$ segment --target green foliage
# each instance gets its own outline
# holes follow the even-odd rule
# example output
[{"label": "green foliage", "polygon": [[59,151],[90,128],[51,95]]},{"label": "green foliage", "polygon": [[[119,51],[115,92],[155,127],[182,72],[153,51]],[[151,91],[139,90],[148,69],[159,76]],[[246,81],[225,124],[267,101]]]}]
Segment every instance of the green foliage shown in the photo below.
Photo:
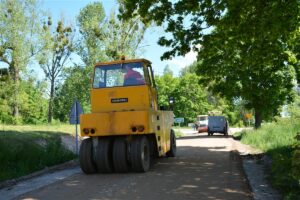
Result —
[{"label": "green foliage", "polygon": [[293,145],[295,141],[295,137],[300,127],[300,125],[298,121],[294,119],[281,119],[283,120],[276,122],[278,123],[269,123],[265,125],[264,124],[260,130],[250,131],[246,131],[242,138],[242,142],[247,143],[245,144],[250,144],[266,152],[266,151],[286,146],[291,146]]},{"label": "green foliage", "polygon": [[235,135],[235,137],[240,138],[243,143],[248,144],[254,147],[262,150],[271,156],[272,160],[271,180],[273,185],[284,194],[284,199],[296,199],[300,198],[299,163],[299,141],[295,140],[300,129],[299,119],[291,118],[289,119],[282,119],[275,123],[263,125],[261,129],[255,130],[249,130]]},{"label": "green foliage", "polygon": [[73,104],[75,99],[79,101],[82,106],[85,113],[87,113],[91,111],[90,104],[90,96],[89,92],[90,86],[90,78],[92,73],[89,68],[84,68],[80,66],[75,66],[77,67],[67,68],[64,73],[65,79],[63,84],[59,86],[56,92],[54,103],[55,110],[54,111],[54,118],[59,120],[65,122],[69,120],[69,113]]},{"label": "green foliage", "polygon": [[78,49],[78,53],[87,67],[91,67],[97,62],[104,60],[105,56],[103,49],[103,43],[104,31],[103,27],[105,16],[105,12],[101,2],[95,2],[89,4],[85,7],[81,9],[79,14],[77,18],[79,29],[82,37],[80,41]]},{"label": "green foliage", "polygon": [[195,74],[187,74],[182,77],[179,80],[178,86],[175,88],[174,93],[174,97],[176,101],[174,109],[175,116],[181,117],[185,118],[187,122],[194,122],[197,115],[202,114],[208,113],[211,107],[208,103],[205,89],[198,84],[200,78]]},{"label": "green foliage", "polygon": [[[148,26],[142,23],[139,16],[135,16],[126,21],[119,20],[113,10],[108,17],[105,17],[105,13],[101,2],[94,2],[81,9],[80,13],[77,19],[82,37],[79,47],[79,54],[84,62],[88,66],[93,66],[96,62],[103,61],[118,60],[123,54],[127,58],[136,58],[140,44],[144,36],[147,27]],[[122,7],[122,4],[118,6]]]},{"label": "green foliage", "polygon": [[162,58],[167,59],[179,55],[184,55],[192,50],[198,52],[198,58],[204,62],[199,65],[199,74],[207,80],[214,92],[221,94],[230,100],[234,97],[242,97],[247,103],[247,107],[255,110],[255,126],[259,127],[262,120],[273,116],[283,103],[292,99],[291,91],[295,77],[295,71],[299,72],[299,64],[293,57],[299,59],[298,47],[299,39],[297,35],[299,31],[299,18],[300,2],[296,0],[282,2],[278,1],[259,1],[251,0],[246,2],[242,1],[229,1],[222,0],[213,2],[209,0],[199,1],[192,1],[188,0],[176,1],[167,0],[161,1],[145,1],[133,0],[124,2],[125,8],[120,10],[121,18],[128,19],[138,13],[145,22],[153,21],[160,25],[165,24],[165,31],[171,33],[171,37],[161,37],[158,42],[162,46],[171,47],[171,49],[163,54]]},{"label": "green foliage", "polygon": [[[55,118],[64,121],[68,120],[68,114],[74,98],[77,98],[83,105],[85,111],[89,112],[90,108],[89,104],[89,92],[90,78],[93,70],[93,66],[96,62],[114,60],[119,59],[121,54],[131,58],[135,58],[141,50],[139,46],[143,38],[147,26],[141,22],[140,17],[136,16],[126,22],[119,19],[114,11],[106,17],[102,4],[99,2],[91,3],[81,9],[77,19],[80,35],[76,38],[73,26],[66,24],[62,17],[58,22],[53,22],[51,17],[47,16],[40,9],[36,0],[5,0],[0,2],[0,65],[8,68],[4,77],[1,73],[6,70],[0,70],[0,123],[10,123],[14,124],[29,123],[36,124],[45,122],[46,102],[45,98],[49,95],[48,104],[48,122],[52,122],[52,116],[54,111]],[[40,83],[31,77],[27,71],[28,66],[34,67],[38,64],[41,67],[50,86],[45,87],[44,82]],[[75,65],[74,69],[63,70],[69,65],[70,56],[76,51],[84,63],[86,70]],[[65,81],[61,83],[63,71]],[[54,101],[55,107],[52,106]],[[124,6],[120,3],[120,7]]]},{"label": "green foliage", "polygon": [[293,103],[290,104],[288,108],[288,112],[290,113],[291,117],[296,118],[300,120],[300,95],[296,95]]},{"label": "green foliage", "polygon": [[[300,189],[300,169],[299,171],[300,167],[300,132],[298,132],[296,137],[295,138],[297,141],[294,146],[295,151],[293,152],[292,157],[292,177],[296,180],[298,181],[298,185]],[[300,197],[300,194],[299,195]]]},{"label": "green foliage", "polygon": [[13,121],[12,110],[11,106],[13,101],[12,97],[13,89],[12,82],[10,79],[6,78],[0,81],[0,121],[3,123],[12,123]]},{"label": "green foliage", "polygon": [[19,108],[21,104],[21,100],[19,98],[21,90],[19,81],[20,81],[22,73],[24,73],[28,64],[31,59],[39,50],[39,44],[36,44],[36,40],[39,29],[39,22],[40,18],[39,14],[39,10],[37,6],[37,2],[34,0],[5,0],[0,2],[0,50],[0,65],[9,67],[9,75],[8,77],[11,81],[10,85],[12,90],[10,102],[12,109],[12,113],[15,118],[11,118],[16,122],[19,121]]},{"label": "green foliage", "polygon": [[[280,3],[268,3],[264,4],[253,1],[248,4],[232,3],[214,31],[203,38],[203,45],[199,53],[199,57],[203,58],[203,63],[199,67],[199,73],[204,74],[209,82],[213,82],[212,87],[216,93],[220,93],[229,99],[239,96],[247,102],[246,108],[254,108],[256,117],[256,127],[259,127],[262,118],[267,119],[277,114],[277,109],[287,101],[291,101],[292,95],[293,82],[295,78],[295,69],[289,62],[289,58],[286,52],[289,35],[289,31],[295,29],[295,24],[291,22],[296,15],[294,9],[289,7],[290,2],[283,5]],[[283,23],[271,23],[275,18],[282,20],[286,20],[287,24]],[[285,12],[290,12],[295,15],[289,19],[286,19]],[[249,26],[249,24],[255,24],[255,26]]]},{"label": "green foliage", "polygon": [[12,115],[13,109],[12,107],[13,103],[13,85],[12,81],[8,79],[4,81],[0,81],[0,100],[1,98],[0,105],[0,122],[7,124],[18,124],[22,123],[31,124],[37,124],[42,123],[46,121],[47,101],[44,97],[45,85],[43,82],[38,82],[30,76],[28,80],[21,80],[20,82],[19,100],[20,104],[19,108],[20,116],[17,121]]},{"label": "green foliage", "polygon": [[168,107],[169,105],[169,97],[173,96],[174,94],[174,92],[179,83],[179,79],[175,77],[174,78],[171,74],[167,73],[162,76],[155,76],[155,81],[157,86],[158,92],[158,104],[161,106]]},{"label": "green foliage", "polygon": [[[227,100],[216,95],[214,95],[209,92],[204,88],[204,84],[200,84],[201,78],[194,73],[189,73],[187,69],[180,77],[173,77],[171,69],[167,65],[164,70],[164,75],[155,77],[158,90],[158,101],[159,105],[165,107],[165,108],[169,107],[169,97],[173,96],[175,99],[174,113],[176,117],[184,117],[186,123],[194,122],[197,115],[204,114],[209,114],[210,111],[217,111],[226,116],[231,126],[241,123],[242,117],[243,107],[237,104],[236,105]],[[195,67],[195,64],[191,64],[193,65],[186,67],[191,69]]]},{"label": "green foliage", "polygon": [[74,154],[67,150],[62,146],[60,136],[62,134],[47,132],[28,132],[24,131],[20,132],[14,131],[7,131],[5,132],[0,132],[0,158],[1,162],[0,169],[0,181],[14,178],[22,176],[44,168],[70,160],[75,158]]},{"label": "green foliage", "polygon": [[21,81],[21,86],[20,101],[21,99],[20,113],[22,117],[22,123],[27,124],[38,124],[45,123],[47,118],[47,100],[44,96],[44,94],[46,87],[46,83],[44,82],[36,82],[36,80],[32,79],[32,78],[26,81]]},{"label": "green foliage", "polygon": [[288,43],[289,47],[289,51],[287,51],[287,53],[289,56],[289,62],[294,66],[296,74],[298,85],[300,82],[300,27],[299,27],[292,33],[291,34],[290,39]]},{"label": "green foliage", "polygon": [[145,32],[149,25],[142,23],[140,17],[136,16],[126,21],[121,20],[116,16],[115,12],[111,12],[110,16],[108,17],[107,21],[104,26],[105,28],[105,35],[104,39],[105,53],[108,60],[118,60],[123,54],[127,58],[133,59],[137,57],[141,49],[140,45],[144,37]]},{"label": "green foliage", "polygon": [[175,137],[178,138],[182,137],[183,135],[183,134],[180,130],[176,129],[174,130],[175,132]]},{"label": "green foliage", "polygon": [[[194,122],[197,115],[207,113],[211,106],[208,104],[205,89],[198,84],[199,78],[196,74],[191,74],[189,73],[183,76],[178,78],[171,75],[173,74],[169,72],[161,76],[156,76],[156,82],[158,90],[158,101],[160,106],[169,107],[169,97],[173,96],[175,98],[174,113],[176,117],[184,117],[186,123],[190,122]],[[163,70],[167,72],[169,70]]]}]

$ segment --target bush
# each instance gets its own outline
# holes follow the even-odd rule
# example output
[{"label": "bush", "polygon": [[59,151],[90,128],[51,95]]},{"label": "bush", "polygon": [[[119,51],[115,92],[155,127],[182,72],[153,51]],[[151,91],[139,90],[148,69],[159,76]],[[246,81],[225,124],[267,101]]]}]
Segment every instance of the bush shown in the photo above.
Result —
[{"label": "bush", "polygon": [[300,183],[299,179],[300,173],[300,146],[299,141],[296,140],[297,134],[300,129],[300,121],[296,119],[292,118],[286,119],[280,119],[275,123],[271,123],[263,125],[261,129],[255,130],[248,130],[234,135],[234,137],[238,139],[240,138],[242,143],[248,144],[261,150],[262,150],[271,156],[272,160],[271,179],[273,186],[282,192],[284,196],[284,199],[300,199]]}]

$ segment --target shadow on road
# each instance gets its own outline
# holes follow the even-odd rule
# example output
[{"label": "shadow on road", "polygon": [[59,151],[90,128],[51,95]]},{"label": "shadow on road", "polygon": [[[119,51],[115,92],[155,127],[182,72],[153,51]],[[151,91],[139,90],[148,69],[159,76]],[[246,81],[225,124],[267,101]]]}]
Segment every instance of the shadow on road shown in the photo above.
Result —
[{"label": "shadow on road", "polygon": [[[226,146],[222,146],[215,147],[203,147],[179,146],[177,150],[179,155],[175,158],[162,158],[158,159],[150,171],[146,173],[108,174],[98,174],[90,175],[78,174],[63,181],[51,185],[35,192],[30,193],[18,199],[30,198],[35,199],[95,199],[99,200],[132,199],[150,200],[157,199],[169,200],[196,199],[209,199],[214,200],[227,199],[232,200],[251,199],[251,195],[248,189],[247,182],[241,169],[241,164],[239,159],[232,153],[225,150]],[[207,136],[197,136],[198,139]]]}]

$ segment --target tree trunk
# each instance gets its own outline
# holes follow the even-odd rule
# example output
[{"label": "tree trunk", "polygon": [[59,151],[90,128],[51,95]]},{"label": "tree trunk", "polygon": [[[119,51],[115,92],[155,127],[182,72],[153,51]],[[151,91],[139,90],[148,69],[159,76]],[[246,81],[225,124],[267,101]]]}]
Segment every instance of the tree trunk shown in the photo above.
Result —
[{"label": "tree trunk", "polygon": [[255,109],[255,129],[257,129],[261,127],[262,119],[262,115],[260,111],[257,110],[259,109]]},{"label": "tree trunk", "polygon": [[54,81],[52,78],[50,85],[51,83],[50,90],[50,96],[49,100],[48,115],[48,123],[51,123],[52,122],[53,112],[53,107],[54,91]]},{"label": "tree trunk", "polygon": [[19,94],[20,78],[19,71],[18,67],[14,66],[14,64],[13,63],[11,67],[13,82],[13,115],[16,120],[19,116]]}]

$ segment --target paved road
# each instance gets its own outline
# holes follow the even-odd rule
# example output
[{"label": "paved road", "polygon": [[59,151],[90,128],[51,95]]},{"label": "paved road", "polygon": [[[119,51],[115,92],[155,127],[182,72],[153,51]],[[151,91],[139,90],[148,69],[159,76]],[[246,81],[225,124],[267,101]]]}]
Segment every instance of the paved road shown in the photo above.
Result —
[{"label": "paved road", "polygon": [[178,154],[177,158],[164,158],[158,159],[156,163],[148,173],[110,174],[104,174],[86,175],[79,173],[60,181],[31,192],[17,198],[18,199],[89,199],[97,200],[136,199],[146,200],[161,199],[167,200],[186,199],[209,199],[213,200],[230,199],[228,200],[252,199],[245,177],[242,171],[241,161],[231,151],[234,147],[233,143],[231,138],[218,135],[209,137],[205,134],[196,135],[188,134],[188,136],[177,140]]}]

